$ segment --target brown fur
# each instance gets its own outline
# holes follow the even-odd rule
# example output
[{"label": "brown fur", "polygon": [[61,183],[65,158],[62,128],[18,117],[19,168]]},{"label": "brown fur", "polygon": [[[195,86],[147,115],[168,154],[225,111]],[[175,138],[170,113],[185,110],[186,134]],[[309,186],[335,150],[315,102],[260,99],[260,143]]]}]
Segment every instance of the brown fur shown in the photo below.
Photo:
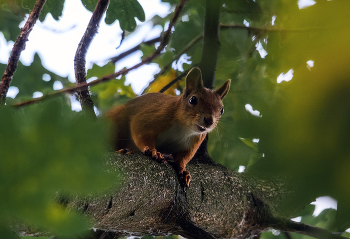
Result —
[{"label": "brown fur", "polygon": [[[181,96],[171,96],[160,93],[149,93],[133,99],[121,106],[117,106],[107,113],[113,124],[112,139],[115,150],[127,148],[131,150],[140,150],[145,153],[149,153],[155,158],[163,157],[160,152],[173,155],[178,173],[183,174],[186,186],[188,186],[191,177],[186,168],[187,163],[191,160],[208,132],[215,128],[221,115],[220,112],[223,107],[222,100],[228,92],[230,84],[230,80],[226,81],[222,87],[215,91],[204,88],[199,68],[193,68],[188,74],[186,78],[186,88]],[[194,95],[197,99],[197,105],[190,104],[189,101]]]}]

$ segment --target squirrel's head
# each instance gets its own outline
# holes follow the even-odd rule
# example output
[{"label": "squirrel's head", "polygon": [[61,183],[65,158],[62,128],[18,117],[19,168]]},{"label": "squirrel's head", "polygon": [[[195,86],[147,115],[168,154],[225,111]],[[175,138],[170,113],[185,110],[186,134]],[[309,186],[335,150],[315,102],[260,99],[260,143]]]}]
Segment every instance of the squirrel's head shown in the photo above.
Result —
[{"label": "squirrel's head", "polygon": [[211,90],[203,86],[202,76],[201,72],[199,68],[195,67],[187,74],[186,79],[186,87],[184,90],[182,97],[182,107],[184,108],[183,115],[179,115],[186,124],[189,127],[195,132],[200,134],[209,132],[215,128],[220,118],[224,111],[222,100],[228,92],[230,87],[230,80],[227,80],[219,89],[215,90]]}]

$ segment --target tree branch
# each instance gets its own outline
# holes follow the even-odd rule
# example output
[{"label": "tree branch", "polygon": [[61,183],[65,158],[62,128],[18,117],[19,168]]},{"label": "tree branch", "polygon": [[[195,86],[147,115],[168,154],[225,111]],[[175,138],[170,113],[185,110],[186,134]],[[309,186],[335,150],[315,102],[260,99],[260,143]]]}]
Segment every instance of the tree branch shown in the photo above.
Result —
[{"label": "tree branch", "polygon": [[77,86],[64,89],[53,92],[45,95],[41,97],[18,103],[13,105],[19,107],[32,104],[41,101],[45,99],[51,98],[65,93],[73,93],[86,87],[91,86],[105,82],[115,78],[121,75],[124,75],[133,70],[145,64],[147,64],[160,55],[161,51],[165,48],[169,41],[172,28],[177,20],[187,0],[182,0],[175,10],[174,15],[169,24],[169,28],[168,29],[163,36],[162,40],[159,47],[149,56],[144,59],[139,63],[130,68],[124,69],[117,72],[102,77],[96,80],[92,81],[88,83],[86,82],[82,83]]},{"label": "tree branch", "polygon": [[221,4],[221,0],[206,0],[206,8],[204,28],[203,47],[201,61],[199,65],[202,72],[204,86],[210,89],[214,89],[215,75],[218,55],[220,46],[219,35],[219,29],[220,29],[219,25]]},{"label": "tree branch", "polygon": [[177,77],[165,86],[158,92],[163,93],[173,85],[184,77],[186,76],[189,71],[190,70],[187,70],[183,72]]},{"label": "tree branch", "polygon": [[[201,34],[196,37],[181,50],[180,53],[173,57],[173,59],[166,65],[163,68],[159,73],[154,76],[154,78],[143,91],[142,94],[145,94],[150,85],[154,83],[157,78],[165,73],[171,66],[173,62],[177,60],[189,49],[194,45],[201,39],[203,38],[203,34]],[[163,93],[180,79],[182,78],[177,77],[176,79],[172,81],[167,85],[160,90],[159,92]],[[180,74],[183,75],[183,74],[184,73]],[[186,72],[188,72],[187,70]]]},{"label": "tree branch", "polygon": [[6,100],[6,96],[12,80],[14,74],[17,68],[18,61],[21,53],[25,48],[26,42],[28,41],[28,37],[33,28],[46,1],[47,0],[37,0],[33,9],[30,14],[15,43],[9,58],[8,63],[3,76],[2,75],[2,80],[0,84],[0,106],[5,104]]},{"label": "tree branch", "polygon": [[[297,31],[301,32],[311,30],[309,29],[288,29],[268,28],[264,28],[252,27],[243,25],[231,24],[220,24],[220,28],[221,30],[234,29],[239,29],[252,30],[265,32],[272,32]],[[120,54],[119,55],[109,59],[108,61],[115,63],[118,61],[140,49],[142,44],[150,45],[160,41],[162,37],[156,37],[156,38],[143,42],[136,46]],[[203,37],[203,35],[200,36]]]},{"label": "tree branch", "polygon": [[313,226],[302,223],[292,221],[288,220],[272,219],[271,222],[271,226],[275,229],[283,231],[292,232],[309,236],[320,239],[345,239],[345,237],[343,237],[335,233],[330,232],[327,230]]},{"label": "tree branch", "polygon": [[133,53],[141,48],[141,44],[150,45],[161,41],[161,37],[157,37],[147,41],[145,41],[134,47],[122,53],[115,57],[109,59],[109,61],[113,62],[114,63]]},{"label": "tree branch", "polygon": [[[85,83],[79,86],[64,89],[47,94],[41,97],[18,103],[14,104],[14,106],[19,107],[32,104],[53,97],[66,93],[73,93],[78,90],[84,87],[94,85],[111,80],[121,75],[125,75],[132,70],[136,69],[141,66],[150,62],[159,55],[154,54],[156,51],[150,57],[145,59],[136,65],[128,69],[125,69],[120,71],[103,77],[89,83]],[[302,32],[310,30],[308,29],[273,29],[265,28],[249,27],[242,25],[237,25],[233,24],[231,25],[220,25],[220,30],[233,29],[240,29],[260,31],[279,32],[289,31],[296,32]],[[110,58],[117,61],[137,50],[140,49],[140,44],[114,58]],[[157,41],[158,37],[149,41],[150,42]],[[176,83],[175,80],[172,84]],[[169,87],[172,85],[166,85]]]},{"label": "tree branch", "polygon": [[[221,30],[234,29],[242,29],[250,31],[263,32],[285,32],[289,31],[292,32],[300,32],[307,31],[310,29],[286,29],[268,28],[248,27],[244,25],[229,24],[231,25],[220,24],[220,28]],[[176,60],[189,49],[197,42],[202,38],[203,38],[203,34],[200,34],[189,43],[181,52],[181,53],[174,57],[172,61],[163,68],[160,73],[156,74],[153,81],[152,81],[148,84],[151,85],[159,76],[164,74],[169,68],[171,66],[172,62]],[[163,93],[184,76],[189,71],[185,71],[178,77],[172,81],[162,88],[159,92]],[[141,45],[139,45],[135,47],[126,52],[125,53],[127,53],[131,50],[135,48],[139,49]],[[146,93],[146,89],[150,86],[146,87],[142,94]],[[121,55],[125,54],[123,53]]]},{"label": "tree branch", "polygon": [[108,168],[111,172],[115,170],[124,172],[121,184],[117,189],[113,188],[102,196],[94,198],[67,198],[66,201],[69,209],[78,211],[93,217],[94,227],[100,230],[117,232],[119,236],[165,235],[172,234],[196,239],[203,238],[246,238],[266,229],[266,221],[269,217],[268,207],[261,201],[266,199],[258,193],[254,194],[253,185],[240,174],[230,170],[218,164],[190,163],[187,167],[191,173],[192,179],[190,187],[184,191],[179,181],[176,171],[167,163],[161,164],[141,154],[122,155],[111,152]]},{"label": "tree branch", "polygon": [[97,229],[98,235],[111,232],[111,239],[116,233],[119,237],[126,236],[134,236],[151,235],[156,236],[173,234],[180,235],[190,239],[215,238],[244,238],[253,237],[271,228],[308,235],[318,238],[345,239],[326,230],[300,223],[296,223],[286,219],[276,219],[274,206],[294,192],[284,189],[285,185],[256,181],[244,175],[228,169],[219,164],[200,163],[197,159],[186,166],[193,176],[190,186],[185,192],[179,182],[178,176],[172,166],[167,163],[161,164],[141,154],[122,155],[114,153],[109,153],[108,168],[111,172],[115,170],[122,171],[123,175],[119,185],[98,197],[78,198],[80,197],[65,198],[68,209],[77,211],[93,217],[93,227]]},{"label": "tree branch", "polygon": [[[74,60],[74,65],[76,82],[77,86],[86,83],[86,67],[85,69],[86,61],[86,57],[87,51],[93,39],[96,34],[103,15],[105,12],[109,4],[109,0],[99,0],[94,11],[86,30],[77,48]],[[94,104],[92,100],[87,86],[86,86],[77,91],[82,108],[85,111],[92,115],[96,116],[94,112]]]}]

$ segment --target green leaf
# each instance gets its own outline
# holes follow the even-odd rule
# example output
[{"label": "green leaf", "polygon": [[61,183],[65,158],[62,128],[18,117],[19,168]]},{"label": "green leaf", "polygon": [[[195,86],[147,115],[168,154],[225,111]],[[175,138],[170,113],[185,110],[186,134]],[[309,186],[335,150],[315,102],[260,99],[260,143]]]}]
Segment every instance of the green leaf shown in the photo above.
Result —
[{"label": "green leaf", "polygon": [[111,74],[115,72],[115,66],[112,62],[108,62],[107,64],[101,67],[96,64],[93,64],[92,68],[87,71],[87,74],[86,78],[88,79],[92,77],[95,77],[100,78],[106,75]]},{"label": "green leaf", "polygon": [[7,41],[12,40],[10,41],[15,41],[20,32],[19,24],[24,20],[24,17],[18,14],[18,15],[15,14],[10,10],[6,8],[0,8],[0,30],[3,34],[5,38]]},{"label": "green leaf", "polygon": [[110,109],[115,105],[124,103],[132,98],[134,98],[136,95],[133,91],[130,84],[129,85],[125,85],[125,76],[124,76],[120,78],[122,79],[117,79],[113,80],[91,87],[91,92],[94,93],[94,101],[100,110],[105,111]]},{"label": "green leaf", "polygon": [[[40,21],[44,21],[47,14],[50,13],[52,13],[51,14],[55,20],[59,20],[59,19],[62,14],[64,4],[65,0],[57,0],[53,1],[47,1],[44,6],[39,16]],[[23,0],[23,7],[29,10],[31,12],[35,4],[36,0]]]},{"label": "green leaf", "polygon": [[0,238],[13,239],[20,239],[20,238],[15,232],[8,228],[0,225]]},{"label": "green leaf", "polygon": [[82,3],[85,8],[90,11],[93,12],[96,7],[98,0],[81,0]]},{"label": "green leaf", "polygon": [[107,15],[105,20],[107,24],[111,24],[116,20],[118,19],[119,21],[120,26],[123,31],[127,31],[131,32],[135,30],[136,26],[135,16],[136,17],[142,22],[145,21],[145,14],[143,9],[139,2],[136,0],[112,0],[109,7],[107,11]]},{"label": "green leaf", "polygon": [[156,15],[150,20],[153,24],[153,26],[160,25],[163,27],[165,25],[166,21],[170,20],[166,18],[168,17],[163,18],[158,15]]},{"label": "green leaf", "polygon": [[[194,38],[203,33],[203,18],[201,18],[196,9],[189,9],[188,11],[188,15],[191,16],[188,21],[178,21],[178,22],[175,27],[175,30],[171,38],[170,43],[169,42],[170,48],[174,48],[174,54],[178,54],[187,44],[191,42]],[[193,48],[191,51],[187,52],[188,55],[191,56],[193,51]]]},{"label": "green leaf", "polygon": [[[55,81],[62,82],[63,86],[67,86],[71,84],[67,77],[64,78],[53,73],[45,69],[42,65],[41,60],[37,52],[34,56],[34,59],[30,66],[24,66],[19,60],[17,68],[10,86],[15,86],[20,90],[15,99],[15,102],[17,102],[24,99],[28,99],[32,98],[34,92],[38,91],[43,92],[53,92],[53,85]],[[50,81],[44,81],[43,78],[44,74],[48,74]],[[6,65],[0,64],[0,70],[5,70]]]},{"label": "green leaf", "polygon": [[[99,84],[95,86],[92,86],[90,90],[93,94],[93,99],[98,108],[103,111],[111,109],[114,104],[119,104],[128,100],[136,96],[131,87],[131,85],[125,86],[125,75],[119,79],[112,80],[105,83]],[[115,72],[115,66],[111,61],[105,65],[101,67],[95,64],[94,63],[92,68],[88,70],[87,74],[87,78],[95,77],[99,78],[105,75]]]},{"label": "green leaf", "polygon": [[172,62],[174,55],[171,51],[167,51],[164,53],[159,57],[154,60],[154,62],[158,64],[160,68],[162,68],[168,64]]},{"label": "green leaf", "polygon": [[140,46],[140,50],[141,50],[143,54],[142,59],[144,59],[149,56],[156,50],[155,45],[151,45],[141,44]]}]

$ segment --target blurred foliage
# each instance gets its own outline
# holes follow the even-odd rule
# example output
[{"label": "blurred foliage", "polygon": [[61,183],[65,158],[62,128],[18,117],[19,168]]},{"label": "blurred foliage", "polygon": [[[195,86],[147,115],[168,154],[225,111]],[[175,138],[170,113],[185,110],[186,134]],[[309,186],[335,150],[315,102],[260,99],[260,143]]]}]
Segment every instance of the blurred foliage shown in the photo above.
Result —
[{"label": "blurred foliage", "polygon": [[23,21],[25,15],[21,15],[16,4],[1,4],[3,0],[0,0],[0,31],[4,36],[7,41],[12,40],[10,41],[15,41],[20,32],[19,24]]},{"label": "blurred foliage", "polygon": [[[33,93],[39,91],[44,94],[49,93],[54,91],[53,86],[56,81],[61,82],[64,87],[68,87],[73,84],[69,82],[68,77],[62,77],[44,68],[42,64],[41,60],[37,52],[34,56],[33,62],[28,67],[19,62],[17,68],[15,75],[15,80],[10,85],[17,87],[19,91],[14,99],[8,98],[7,102],[11,104],[19,102],[33,98]],[[0,72],[4,72],[6,67],[4,64],[0,64]]]},{"label": "blurred foliage", "polygon": [[[135,97],[137,95],[133,91],[130,84],[125,86],[125,76],[123,76],[119,79],[115,79],[92,87],[91,86],[92,98],[96,106],[103,112],[107,110],[111,109],[112,106],[122,104]],[[100,78],[105,75],[109,74],[114,73],[115,67],[113,63],[110,62],[105,65],[101,67],[95,64],[93,64],[92,68],[88,70],[87,75],[87,79],[92,78],[90,77]]]},{"label": "blurred foliage", "polygon": [[[216,130],[210,134],[208,149],[214,160],[236,171],[241,166],[245,166],[247,176],[270,178],[283,175],[298,190],[278,206],[279,213],[292,217],[302,216],[302,222],[340,232],[350,227],[350,160],[350,125],[350,83],[349,74],[350,41],[349,23],[350,1],[334,1],[316,0],[313,6],[299,9],[297,0],[272,1],[268,0],[223,0],[220,23],[233,26],[220,29],[220,46],[215,85],[220,86],[228,79],[232,79],[230,91],[224,100],[225,112]],[[79,157],[74,153],[69,151],[49,154],[58,150],[50,144],[60,143],[41,133],[39,125],[51,129],[42,116],[59,126],[54,132],[56,140],[66,136],[71,143],[74,138],[73,120],[82,116],[68,110],[68,103],[61,98],[61,103],[53,103],[55,107],[34,106],[16,111],[5,108],[0,116],[3,121],[2,127],[8,132],[8,141],[4,142],[6,148],[16,151],[17,159],[12,161],[17,170],[26,170],[17,165],[31,167],[28,172],[36,172],[41,168],[49,171],[49,163],[38,163],[39,157],[30,151],[30,145],[54,162],[57,157]],[[179,20],[176,24],[169,43],[158,59],[153,62],[162,69],[196,37],[203,33],[205,6],[204,0],[190,0],[186,5]],[[62,78],[43,68],[39,58],[36,54],[30,67],[19,64],[12,85],[18,87],[19,92],[15,99],[8,98],[6,103],[10,104],[32,97],[34,91],[51,92],[54,81],[61,81],[65,88],[71,84],[66,78]],[[38,175],[37,187],[22,185],[20,181],[13,179],[13,187],[27,188],[19,197],[29,198],[23,205],[31,202],[35,195],[41,195],[45,208],[38,209],[38,205],[30,205],[31,209],[41,211],[41,217],[28,218],[32,211],[24,212],[23,208],[9,209],[21,218],[48,228],[54,224],[43,213],[61,209],[46,200],[57,190],[76,190],[64,183],[47,187],[49,191],[38,191],[42,182]],[[130,85],[126,86],[124,77],[91,87],[94,102],[98,109],[103,112],[136,96]],[[109,24],[118,19],[123,30],[131,31],[136,28],[135,17],[144,22],[144,11],[136,0],[111,1],[105,21]],[[26,12],[21,4],[0,4],[0,27],[7,40],[14,40],[19,31],[18,26],[23,17],[20,13]],[[169,82],[184,69],[199,63],[203,44],[197,43],[186,51],[189,62],[176,62],[166,74],[160,77],[150,86],[152,91],[157,91]],[[313,207],[308,204],[323,195],[329,195],[338,201],[337,210],[326,210],[316,217],[312,216]],[[101,66],[94,65],[87,73],[88,78],[114,73],[115,67],[111,62]],[[40,16],[42,20],[51,10],[55,20],[60,17],[63,1],[52,1]],[[155,16],[150,21],[155,26],[159,25],[165,30],[172,13],[164,17]],[[277,77],[293,69],[293,79],[288,82],[277,83]],[[141,45],[143,57],[149,56],[155,49],[156,45],[147,46]],[[81,0],[89,11],[94,11],[97,0]],[[248,104],[261,113],[259,117],[248,112],[246,108]],[[26,152],[10,144],[19,145],[18,140],[29,147]],[[171,89],[171,95],[185,83],[181,81]],[[265,232],[261,238],[274,238],[273,232]],[[162,0],[173,7],[179,0]],[[30,128],[39,130],[34,141]],[[42,81],[44,73],[50,75],[51,81]],[[95,142],[87,142],[88,148],[99,143],[94,135]],[[25,179],[27,185],[36,181],[32,178]],[[65,168],[72,161],[61,160]],[[303,236],[293,234],[293,238],[308,238]],[[42,137],[48,137],[45,142],[37,141]],[[39,148],[32,146],[35,142],[43,147]],[[78,179],[90,180],[84,175]],[[80,174],[64,175],[69,178]],[[5,69],[5,65],[0,65],[1,72]],[[0,3],[8,3],[10,1],[0,0]],[[27,171],[22,177],[29,177]],[[65,112],[64,117],[57,112]],[[60,177],[58,172],[52,177]],[[71,165],[70,170],[78,169]],[[3,183],[10,183],[9,178]],[[30,7],[31,0],[26,3]]]},{"label": "blurred foliage", "polygon": [[[13,15],[5,15],[4,18],[5,22],[9,22],[11,27],[12,28],[12,25],[17,23],[17,19],[24,20],[25,14],[29,14],[34,7],[37,0],[0,0],[0,9],[7,11],[11,11]],[[55,20],[59,20],[62,14],[64,4],[65,0],[57,0],[55,1],[47,1],[44,6],[39,17],[39,21],[44,21],[49,12]],[[16,37],[17,35],[11,36],[10,40],[15,40],[11,37]],[[17,25],[14,29],[8,28],[12,31],[16,29]],[[9,19],[15,20],[14,22],[10,22]],[[1,21],[1,24],[5,23]],[[0,20],[2,20],[1,18],[0,16]]]},{"label": "blurred foliage", "polygon": [[[280,84],[284,94],[276,95],[270,104],[256,106],[262,113],[262,121],[258,131],[260,135],[259,150],[265,153],[265,157],[250,168],[249,173],[260,175],[290,175],[299,189],[279,206],[280,211],[288,214],[296,211],[320,196],[328,195],[338,200],[338,208],[334,230],[342,231],[350,227],[350,199],[349,174],[350,166],[349,161],[350,153],[349,149],[350,121],[350,87],[349,70],[345,62],[349,61],[350,48],[348,43],[350,35],[347,29],[350,20],[346,12],[350,10],[350,1],[337,1],[331,2],[319,1],[313,6],[299,10],[292,7],[287,10],[280,5],[283,16],[276,15],[276,27],[294,30],[289,32],[269,34],[266,48],[268,53],[266,57],[267,73],[276,79],[279,73],[293,69],[295,77],[289,82]],[[314,67],[306,66],[309,59],[314,62]],[[285,11],[294,18],[287,18]]]},{"label": "blurred foliage", "polygon": [[[308,205],[307,207],[308,209],[306,214],[301,216],[303,217],[302,218],[300,222],[329,230],[334,232],[338,232],[337,231],[334,227],[336,211],[333,209],[326,209],[322,211],[319,215],[315,216],[311,215],[314,210],[314,206],[312,205]],[[288,238],[284,235],[284,232],[282,232],[274,230],[271,230],[268,232],[263,233],[260,239],[284,239]],[[290,233],[291,237],[294,239],[312,239],[313,237],[308,236],[294,233]],[[350,237],[350,233],[343,232],[339,232],[339,235],[346,237]]]},{"label": "blurred foliage", "polygon": [[[81,113],[72,112],[69,106],[62,97],[39,104],[17,110],[9,107],[1,107],[0,112],[0,159],[0,202],[0,226],[5,226],[12,219],[47,230],[57,235],[68,235],[80,233],[89,227],[89,223],[84,217],[67,211],[60,205],[53,201],[58,192],[64,193],[87,194],[102,192],[113,186],[118,179],[114,174],[108,174],[104,168],[104,154],[107,150],[106,126],[103,121],[97,122]],[[0,233],[0,238],[4,238]]]},{"label": "blurred foliage", "polygon": [[[27,236],[20,236],[20,239],[33,239],[33,237]],[[35,239],[52,239],[49,237],[35,237]]]}]

